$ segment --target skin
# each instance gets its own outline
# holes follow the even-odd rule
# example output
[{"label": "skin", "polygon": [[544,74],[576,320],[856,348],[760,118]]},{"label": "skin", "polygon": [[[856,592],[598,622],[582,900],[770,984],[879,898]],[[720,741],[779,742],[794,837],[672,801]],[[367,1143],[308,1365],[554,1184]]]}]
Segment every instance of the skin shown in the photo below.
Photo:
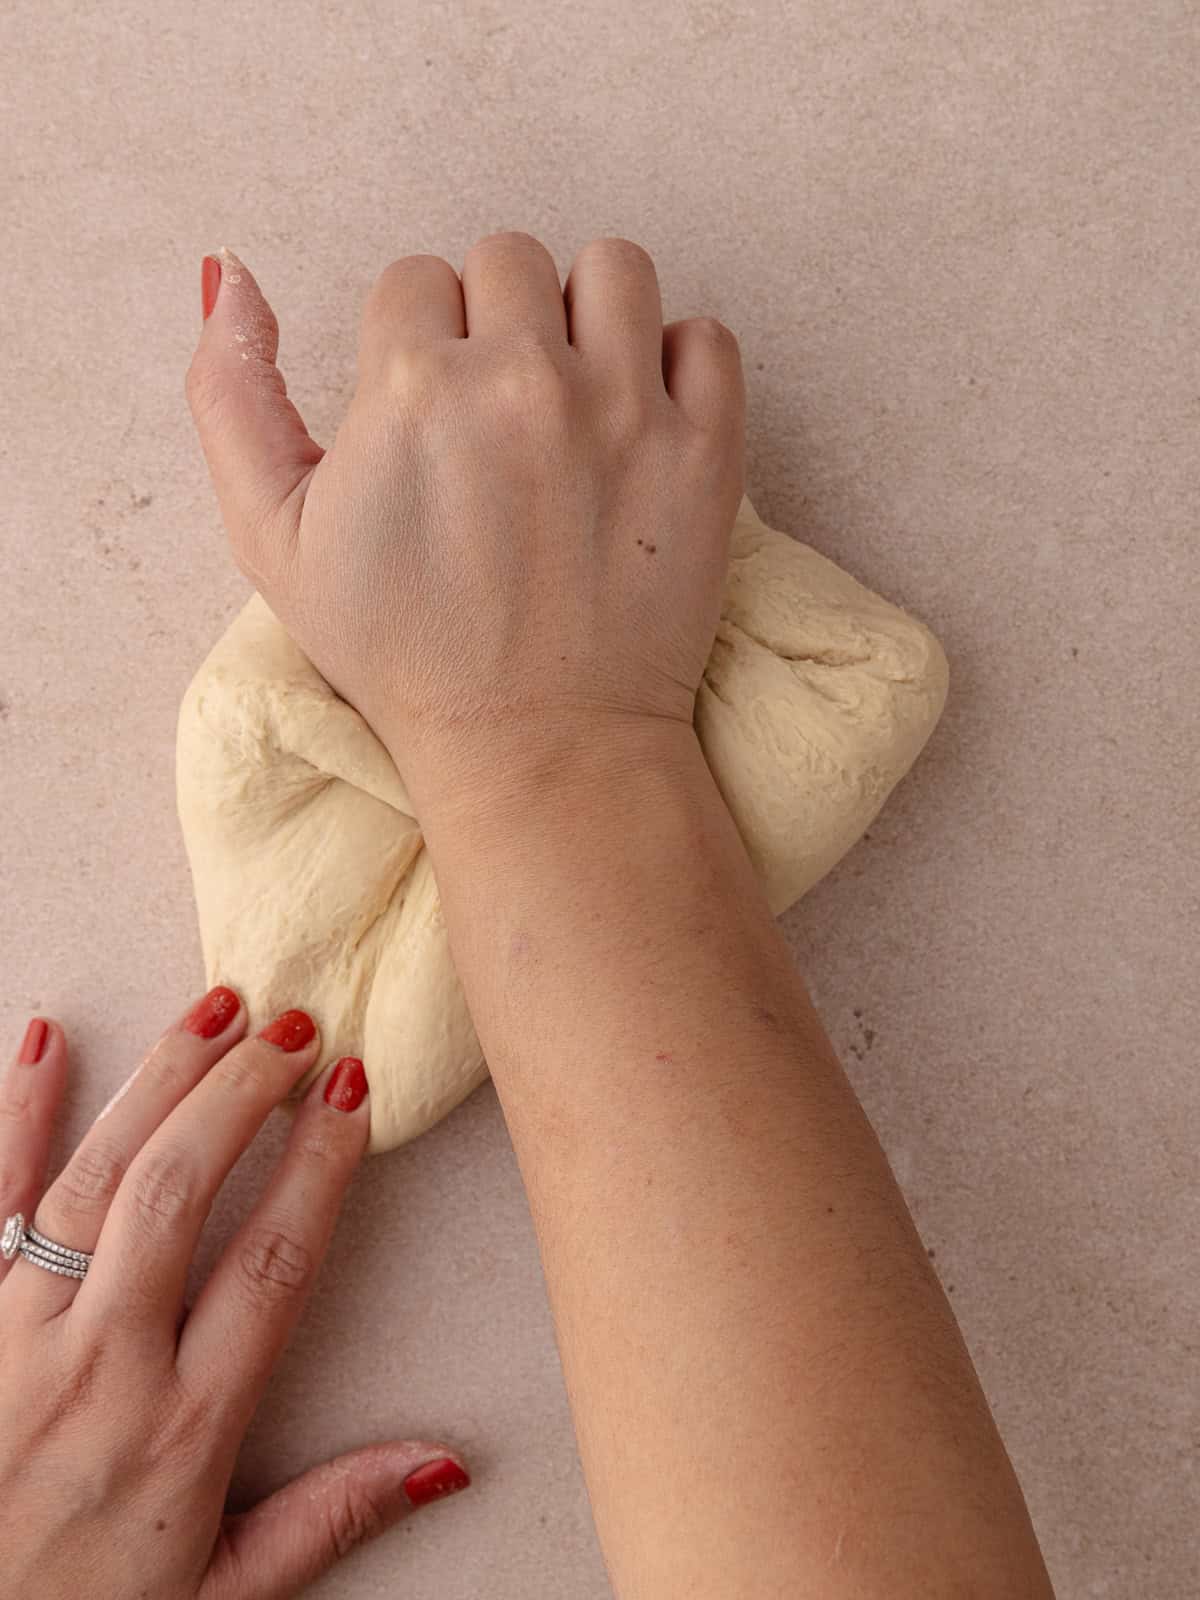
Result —
[{"label": "skin", "polygon": [[246,1035],[246,1009],[233,997],[233,1011],[216,1037],[201,1038],[180,1019],[168,1029],[87,1134],[57,1179],[40,1195],[53,1120],[68,1070],[62,1027],[50,1021],[37,1061],[24,1048],[0,1078],[0,1214],[19,1209],[50,1239],[95,1254],[83,1283],[17,1260],[0,1266],[0,1518],[4,1594],[76,1600],[83,1589],[98,1600],[282,1600],[297,1593],[361,1540],[408,1514],[426,1497],[433,1462],[436,1486],[469,1480],[444,1468],[455,1453],[428,1441],[396,1441],[367,1447],[315,1468],[245,1514],[227,1516],[224,1504],[238,1449],[274,1365],[313,1285],[347,1183],[367,1143],[369,1100],[340,1111],[324,1098],[337,1064],[316,1081],[297,1112],[284,1155],[258,1202],[226,1248],[193,1306],[184,1306],[185,1280],[205,1218],[223,1180],[269,1114],[319,1055],[319,1034],[298,1050]]},{"label": "skin", "polygon": [[[715,630],[729,535],[742,486],[743,387],[736,339],[708,318],[664,325],[654,263],[628,240],[594,240],[561,285],[550,254],[526,234],[499,234],[475,245],[459,273],[436,256],[397,260],[377,280],[363,314],[357,392],[328,452],[310,438],[276,367],[278,328],[249,271],[228,254],[186,387],[236,558],[326,677],[374,726],[400,768],[427,833],[460,974],[501,1098],[534,1213],[597,1529],[620,1600],[1051,1595],[1023,1499],[958,1331],[884,1158],[795,971],[691,730],[693,699]],[[26,1504],[44,1550],[62,1533],[45,1495]],[[165,1464],[185,1459],[171,1400],[161,1401]],[[78,1435],[104,1454],[105,1416],[82,1406]],[[206,1581],[192,1570],[149,1592],[184,1596]],[[120,1515],[119,1495],[93,1515]]]},{"label": "skin", "polygon": [[615,1590],[625,1600],[742,1596],[1048,1595],[1048,1582],[1017,1483],[955,1323],[878,1144],[820,1026],[703,759],[691,724],[695,693],[713,640],[733,518],[743,487],[744,392],[736,338],[709,318],[664,325],[654,262],[629,240],[593,240],[561,286],[551,255],[526,234],[499,234],[474,246],[460,275],[436,256],[398,260],[374,284],[361,323],[358,390],[327,454],[310,438],[277,373],[275,322],[247,272],[233,262],[193,362],[187,390],[237,559],[327,678],[376,727],[405,778],[428,837],[459,971],[504,1108],[536,1221],[589,1490]]}]

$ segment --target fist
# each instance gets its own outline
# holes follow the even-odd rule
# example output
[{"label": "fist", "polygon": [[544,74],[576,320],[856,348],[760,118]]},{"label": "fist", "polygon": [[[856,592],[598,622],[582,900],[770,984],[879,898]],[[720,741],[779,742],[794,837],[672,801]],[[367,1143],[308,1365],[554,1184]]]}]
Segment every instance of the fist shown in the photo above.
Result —
[{"label": "fist", "polygon": [[717,321],[701,318],[664,325],[652,258],[628,240],[601,238],[579,252],[563,287],[546,248],[526,234],[489,236],[469,251],[461,275],[438,256],[413,256],[391,263],[372,288],[361,321],[356,394],[329,450],[312,441],[277,369],[278,323],[248,271],[227,252],[209,273],[211,309],[187,377],[187,394],[238,563],[335,690],[360,711],[387,745],[419,810],[464,781],[476,785],[525,750],[562,738],[595,742],[637,723],[691,721],[694,698],[717,626],[729,535],[742,491],[744,394],[737,340]]}]

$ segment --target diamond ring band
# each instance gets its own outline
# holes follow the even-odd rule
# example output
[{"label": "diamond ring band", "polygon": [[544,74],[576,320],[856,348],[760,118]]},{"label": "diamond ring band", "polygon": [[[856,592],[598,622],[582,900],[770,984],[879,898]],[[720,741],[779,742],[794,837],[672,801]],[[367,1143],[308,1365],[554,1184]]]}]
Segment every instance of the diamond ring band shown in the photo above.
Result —
[{"label": "diamond ring band", "polygon": [[15,1213],[6,1219],[0,1238],[0,1256],[6,1261],[12,1261],[18,1253],[27,1261],[53,1273],[79,1280],[85,1277],[92,1260],[92,1255],[71,1248],[51,1240],[26,1223],[21,1213]]}]

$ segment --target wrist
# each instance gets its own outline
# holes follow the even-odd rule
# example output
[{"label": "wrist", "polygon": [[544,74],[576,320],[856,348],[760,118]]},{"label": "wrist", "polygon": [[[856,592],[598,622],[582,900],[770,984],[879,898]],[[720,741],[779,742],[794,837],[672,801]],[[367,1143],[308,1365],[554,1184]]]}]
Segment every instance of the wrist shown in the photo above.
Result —
[{"label": "wrist", "polygon": [[714,785],[693,726],[674,719],[642,717],[592,716],[523,729],[520,738],[498,737],[476,741],[471,751],[442,752],[440,759],[425,760],[409,789],[435,862],[448,850],[488,853],[598,826],[611,813],[616,827],[627,828],[631,807],[649,806],[684,787]]}]

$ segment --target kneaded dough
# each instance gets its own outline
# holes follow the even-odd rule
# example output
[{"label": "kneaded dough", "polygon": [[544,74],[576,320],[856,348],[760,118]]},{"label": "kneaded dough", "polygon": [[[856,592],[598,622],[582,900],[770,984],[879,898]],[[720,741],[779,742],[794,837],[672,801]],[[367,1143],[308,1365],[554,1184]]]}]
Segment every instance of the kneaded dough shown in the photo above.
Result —
[{"label": "kneaded dough", "polygon": [[[287,1007],[304,1006],[321,1026],[325,1062],[347,1052],[364,1057],[371,1087],[371,1151],[391,1149],[431,1127],[482,1081],[487,1072],[449,950],[438,894],[419,824],[392,760],[358,713],[338,697],[289,637],[261,597],[253,597],[203,663],[181,703],[177,749],[178,806],[194,882],[208,982],[230,982],[244,995],[256,1027]],[[947,688],[946,658],[931,632],[808,547],[767,527],[743,498],[735,527],[721,620],[697,699],[696,725],[707,759],[776,913],[819,881],[862,834],[921,749],[940,715]]]}]

